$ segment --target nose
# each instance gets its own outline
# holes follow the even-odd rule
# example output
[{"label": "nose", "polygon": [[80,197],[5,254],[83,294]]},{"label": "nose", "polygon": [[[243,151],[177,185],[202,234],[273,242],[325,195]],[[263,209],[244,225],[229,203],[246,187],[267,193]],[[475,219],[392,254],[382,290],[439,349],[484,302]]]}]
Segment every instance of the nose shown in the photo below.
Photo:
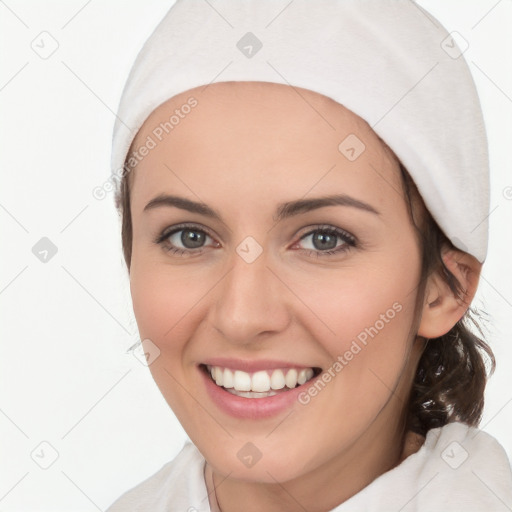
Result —
[{"label": "nose", "polygon": [[256,260],[249,263],[235,252],[231,260],[231,268],[216,288],[216,292],[210,312],[210,320],[214,328],[230,343],[240,345],[253,345],[271,335],[284,331],[290,322],[291,316],[289,305],[287,301],[287,291],[281,280],[277,276],[276,270],[270,266],[268,255],[264,250]]}]

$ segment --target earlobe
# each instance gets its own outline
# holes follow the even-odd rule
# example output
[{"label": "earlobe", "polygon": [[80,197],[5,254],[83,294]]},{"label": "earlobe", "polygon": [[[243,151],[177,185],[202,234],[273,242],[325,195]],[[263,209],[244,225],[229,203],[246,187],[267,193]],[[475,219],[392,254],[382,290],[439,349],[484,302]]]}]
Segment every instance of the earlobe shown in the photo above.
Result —
[{"label": "earlobe", "polygon": [[460,283],[460,295],[455,294],[441,275],[441,269],[429,276],[425,291],[425,297],[420,325],[418,331],[418,335],[427,338],[436,338],[445,334],[462,318],[474,297],[478,284],[482,264],[471,255],[454,249],[447,249],[442,254],[442,258],[446,267]]}]

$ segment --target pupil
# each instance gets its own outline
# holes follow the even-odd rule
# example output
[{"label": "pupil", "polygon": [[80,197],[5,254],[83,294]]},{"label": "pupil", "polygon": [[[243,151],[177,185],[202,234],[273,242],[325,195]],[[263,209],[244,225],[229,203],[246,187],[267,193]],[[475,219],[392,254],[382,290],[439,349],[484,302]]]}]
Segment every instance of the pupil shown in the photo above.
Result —
[{"label": "pupil", "polygon": [[185,247],[190,248],[195,248],[200,247],[204,242],[204,234],[190,230],[183,230],[181,237],[181,241]]},{"label": "pupil", "polygon": [[325,233],[316,233],[313,238],[313,244],[316,249],[334,249],[336,246],[336,235],[329,234]]}]

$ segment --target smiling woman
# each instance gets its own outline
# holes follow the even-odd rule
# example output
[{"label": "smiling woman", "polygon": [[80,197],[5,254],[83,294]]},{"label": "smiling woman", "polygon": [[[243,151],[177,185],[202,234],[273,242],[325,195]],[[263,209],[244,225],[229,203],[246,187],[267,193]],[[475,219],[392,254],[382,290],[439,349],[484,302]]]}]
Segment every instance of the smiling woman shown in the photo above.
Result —
[{"label": "smiling woman", "polygon": [[[486,251],[487,173],[485,140],[476,92],[462,60],[455,65],[439,46],[441,35],[411,2],[298,2],[283,15],[283,34],[289,27],[306,38],[301,61],[275,32],[267,32],[270,62],[274,57],[292,78],[268,80],[268,64],[246,64],[257,45],[254,33],[246,31],[235,50],[240,54],[224,80],[211,83],[194,52],[205,41],[189,37],[194,23],[218,42],[217,48],[232,55],[230,36],[218,28],[201,2],[182,0],[169,13],[138,57],[121,101],[120,116],[137,130],[129,135],[118,125],[114,140],[114,167],[126,169],[116,200],[122,216],[123,247],[140,338],[158,347],[160,355],[148,366],[157,385],[191,439],[174,461],[119,499],[109,510],[295,511],[404,510],[469,510],[494,509],[512,500],[512,478],[505,452],[493,438],[476,429],[482,412],[487,360],[494,364],[491,349],[468,329],[469,307],[474,296]],[[434,81],[422,87],[403,71],[420,59],[444,67],[436,79],[461,81],[457,96],[442,97],[443,85]],[[221,6],[242,26],[269,18],[276,5],[266,1],[241,3],[225,0]],[[192,97],[196,106],[142,158],[130,163],[130,157]],[[359,61],[380,47],[376,68],[394,66],[382,92],[362,85],[368,69]],[[343,95],[339,71],[322,65],[320,75],[307,68],[317,55],[334,47],[323,58],[353,70]],[[409,30],[428,45],[398,52],[394,37]],[[439,136],[439,115],[458,136],[459,152]],[[493,493],[471,484],[474,470],[492,480]],[[161,52],[187,69],[174,77]],[[361,34],[362,23],[369,24],[381,38]],[[309,25],[311,15],[323,19],[322,30]],[[435,110],[430,101],[437,93],[444,108]],[[346,38],[360,54],[344,53]],[[397,106],[396,99],[408,93],[407,107]],[[468,194],[458,198],[459,183],[464,182]],[[223,60],[213,51],[207,55],[218,63]],[[474,234],[476,220],[486,228]],[[459,107],[469,105],[464,119]],[[446,205],[461,207],[455,214]],[[396,96],[392,110],[387,99]],[[428,483],[431,492],[419,494]]]}]

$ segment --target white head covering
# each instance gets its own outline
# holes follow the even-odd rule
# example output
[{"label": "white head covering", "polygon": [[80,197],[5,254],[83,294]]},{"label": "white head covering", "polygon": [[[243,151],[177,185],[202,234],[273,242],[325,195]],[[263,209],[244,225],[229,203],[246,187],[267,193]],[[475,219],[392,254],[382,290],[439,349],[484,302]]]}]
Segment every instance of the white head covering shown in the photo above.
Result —
[{"label": "white head covering", "polygon": [[177,0],[140,51],[129,76],[121,99],[113,137],[112,170],[116,173],[123,167],[130,145],[141,126],[154,109],[175,95],[208,83],[231,81],[265,81],[305,88],[332,98],[365,120],[396,154],[412,176],[431,214],[455,246],[473,255],[483,263],[487,252],[489,197],[489,171],[487,141],[480,103],[470,71],[462,54],[464,50],[437,20],[411,0],[225,0],[210,3],[203,0]]}]

